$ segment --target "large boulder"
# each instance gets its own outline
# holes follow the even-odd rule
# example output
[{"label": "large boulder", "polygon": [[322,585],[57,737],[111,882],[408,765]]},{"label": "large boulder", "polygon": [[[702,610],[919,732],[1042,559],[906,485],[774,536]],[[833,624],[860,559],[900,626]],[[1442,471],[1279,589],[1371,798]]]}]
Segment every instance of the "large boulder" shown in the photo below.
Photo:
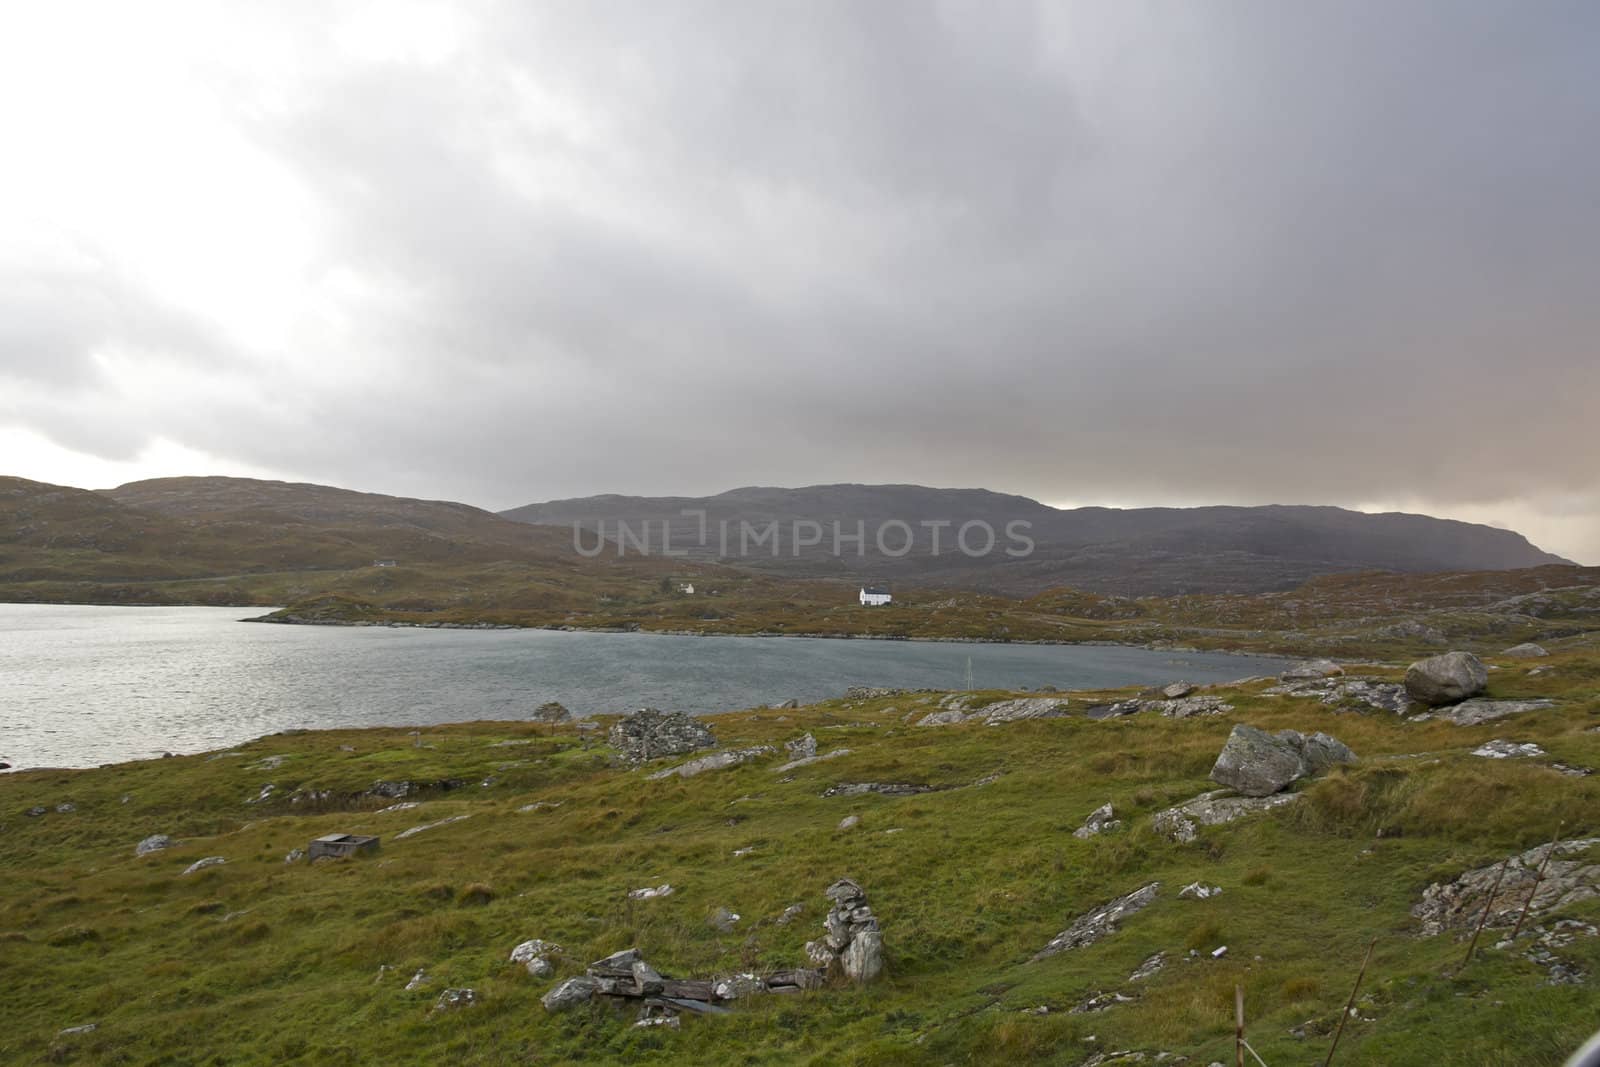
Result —
[{"label": "large boulder", "polygon": [[1262,797],[1279,792],[1298,779],[1319,773],[1336,763],[1354,762],[1357,757],[1348,747],[1329,735],[1318,733],[1307,736],[1292,730],[1285,730],[1274,736],[1258,728],[1244,724],[1236,724],[1230,734],[1210,773],[1212,780],[1247,796]]},{"label": "large boulder", "polygon": [[1441,706],[1456,703],[1482,693],[1487,687],[1488,676],[1486,667],[1475,655],[1462,651],[1453,651],[1412,663],[1403,678],[1407,694],[1414,700],[1432,706]]},{"label": "large boulder", "polygon": [[1230,734],[1210,773],[1211,780],[1249,796],[1266,796],[1280,791],[1305,773],[1304,762],[1294,748],[1257,727],[1237,723]]},{"label": "large boulder", "polygon": [[652,708],[645,708],[618,721],[609,731],[608,740],[628,761],[637,763],[665,756],[677,755],[715,746],[715,737],[705,723],[683,712],[666,713]]}]

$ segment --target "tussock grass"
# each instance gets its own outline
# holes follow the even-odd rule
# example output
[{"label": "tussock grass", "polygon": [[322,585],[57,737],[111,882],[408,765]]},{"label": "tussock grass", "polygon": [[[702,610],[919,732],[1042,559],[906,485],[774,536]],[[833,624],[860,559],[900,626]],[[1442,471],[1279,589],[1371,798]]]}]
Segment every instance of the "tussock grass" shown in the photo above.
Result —
[{"label": "tussock grass", "polygon": [[[720,716],[713,725],[724,745],[777,744],[806,730],[855,754],[779,777],[773,759],[688,779],[649,782],[563,729],[514,722],[430,728],[424,750],[398,729],[263,737],[234,758],[181,757],[78,772],[29,772],[0,779],[0,1061],[24,1063],[680,1063],[813,1064],[1080,1063],[1095,1049],[1169,1049],[1203,1063],[1230,1057],[1233,987],[1244,986],[1253,1043],[1272,1064],[1317,1059],[1327,1038],[1292,1039],[1290,1028],[1336,1018],[1369,938],[1380,938],[1365,988],[1372,995],[1340,1050],[1353,1063],[1558,1063],[1594,1024],[1592,988],[1550,988],[1532,962],[1488,946],[1464,975],[1447,977],[1462,949],[1452,938],[1417,940],[1409,911],[1426,884],[1546,840],[1563,817],[1570,835],[1600,831],[1600,785],[1522,761],[1485,761],[1467,753],[1492,736],[1535,741],[1568,764],[1600,766],[1595,659],[1568,652],[1539,686],[1562,707],[1475,729],[1332,711],[1312,701],[1261,696],[1259,684],[1228,691],[1234,714],[1204,719],[1059,720],[927,729],[904,725],[905,698]],[[634,1030],[630,1013],[601,1006],[553,1018],[537,1002],[548,987],[505,959],[512,945],[534,936],[562,944],[557,978],[579,973],[584,962],[635,944],[664,972],[689,976],[798,965],[827,908],[820,892],[840,875],[860,880],[884,924],[891,967],[880,984],[746,1002],[731,1017],[685,1019],[681,1031]],[[1208,789],[1210,762],[1234,722],[1334,733],[1363,759],[1304,786],[1298,803],[1172,844],[1150,830],[1153,813]],[[1028,957],[1082,912],[1155,879],[1166,887],[1155,903],[1099,944],[1032,964]],[[283,853],[332,831],[380,833],[379,854],[346,862],[284,865]],[[377,777],[473,782],[471,788],[424,793],[421,808],[385,814],[357,794]],[[924,782],[951,788],[912,797],[822,798],[831,783],[866,780]],[[1087,841],[1071,836],[1086,815],[1109,799],[1125,827]],[[280,798],[250,806],[265,776],[251,764],[281,754]],[[430,1013],[445,986],[474,987],[481,1003],[456,1013]],[[1092,994],[1115,989],[1138,999],[1099,1014],[1068,1013]],[[294,807],[285,799],[295,788],[349,795],[324,811]],[[133,843],[157,831],[180,839],[176,849],[135,858]],[[1583,938],[1561,954],[1600,974],[1600,947]],[[1209,901],[1177,900],[1177,888],[1196,879],[1225,889]],[[706,918],[724,905],[743,916],[731,934],[716,932]],[[27,820],[17,812],[70,799],[79,811]],[[397,831],[461,813],[472,818],[395,841]],[[1526,695],[1530,681],[1500,672],[1494,695]],[[1127,976],[1158,950],[1167,966],[1139,984]],[[673,884],[670,897],[630,901],[631,888]],[[184,867],[207,854],[229,862],[184,878]],[[95,1033],[60,1038],[60,1029],[93,1021]],[[787,926],[775,920],[796,902],[806,910]],[[519,812],[533,800],[560,800],[560,808]],[[835,830],[846,813],[863,817],[855,831]],[[1600,901],[1568,912],[1594,921]]]}]

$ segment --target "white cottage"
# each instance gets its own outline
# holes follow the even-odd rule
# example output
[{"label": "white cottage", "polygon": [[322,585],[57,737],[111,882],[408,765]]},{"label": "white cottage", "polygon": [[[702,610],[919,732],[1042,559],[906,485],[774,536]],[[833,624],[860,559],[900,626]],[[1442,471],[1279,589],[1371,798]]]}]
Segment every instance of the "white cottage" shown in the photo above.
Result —
[{"label": "white cottage", "polygon": [[889,589],[886,585],[868,585],[860,588],[860,604],[864,606],[881,606],[891,604],[892,596]]}]

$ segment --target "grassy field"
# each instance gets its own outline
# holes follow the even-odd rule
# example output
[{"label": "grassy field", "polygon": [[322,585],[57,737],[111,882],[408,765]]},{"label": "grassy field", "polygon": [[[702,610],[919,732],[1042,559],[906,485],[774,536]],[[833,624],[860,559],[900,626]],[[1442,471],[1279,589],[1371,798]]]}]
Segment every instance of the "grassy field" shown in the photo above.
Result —
[{"label": "grassy field", "polygon": [[[1465,971],[1458,937],[1420,938],[1410,911],[1427,885],[1550,839],[1600,832],[1600,779],[1559,774],[1548,762],[1600,768],[1600,648],[1591,636],[1570,638],[1534,678],[1526,661],[1498,660],[1490,695],[1554,697],[1558,707],[1475,728],[1331,710],[1309,699],[1263,695],[1264,682],[1222,688],[1235,712],[1176,721],[1153,714],[921,728],[905,721],[939,699],[926,693],[724,715],[711,720],[721,745],[780,744],[805,732],[850,754],[780,775],[782,755],[693,778],[656,781],[616,764],[600,733],[517,722],[380,730],[275,735],[221,754],[0,777],[0,1062],[150,1064],[417,1063],[1076,1064],[1121,1048],[1232,1063],[1233,989],[1244,987],[1251,1043],[1269,1065],[1320,1063],[1368,941],[1378,943],[1338,1064],[1556,1065],[1600,1024],[1595,984],[1548,985],[1546,971],[1489,935]],[[685,977],[800,965],[826,911],[823,888],[845,875],[864,886],[884,927],[890,967],[879,983],[743,1001],[729,1017],[684,1017],[680,1030],[634,1028],[632,1012],[599,1005],[552,1017],[538,1000],[558,979],[536,980],[506,958],[515,943],[537,937],[562,944],[557,979],[610,952],[636,945],[662,971]],[[1206,775],[1233,722],[1334,733],[1363,758],[1303,787],[1298,802],[1172,843],[1150,829],[1152,813],[1210,788]],[[1101,943],[1032,964],[1028,958],[1077,915],[1155,879],[1164,885],[1155,903]],[[335,830],[383,835],[378,855],[349,861],[285,864],[288,851]],[[846,781],[915,782],[948,788],[903,798],[820,796]],[[1494,736],[1539,743],[1548,758],[1488,761],[1469,751]],[[366,793],[377,780],[460,784],[425,790],[407,811]],[[1115,805],[1124,829],[1082,841],[1070,832],[1106,800]],[[1591,976],[1600,974],[1600,938],[1582,937],[1558,954]],[[455,1011],[432,1010],[443,988],[472,987],[480,1002]],[[181,839],[179,847],[136,858],[134,844],[156,832]],[[1070,1010],[1101,991],[1134,998],[1099,1013]],[[1224,889],[1212,900],[1179,900],[1178,888],[1197,879]],[[1128,980],[1141,961],[1162,950],[1170,960],[1153,978]],[[1547,916],[1600,921],[1600,899]],[[627,890],[667,882],[669,897],[630,902]],[[719,906],[743,916],[732,934],[707,922]],[[1126,694],[1072,694],[1073,708]],[[228,862],[186,875],[189,864],[212,855]],[[405,839],[400,830],[464,816]],[[806,909],[792,925],[775,921],[795,903]]]}]

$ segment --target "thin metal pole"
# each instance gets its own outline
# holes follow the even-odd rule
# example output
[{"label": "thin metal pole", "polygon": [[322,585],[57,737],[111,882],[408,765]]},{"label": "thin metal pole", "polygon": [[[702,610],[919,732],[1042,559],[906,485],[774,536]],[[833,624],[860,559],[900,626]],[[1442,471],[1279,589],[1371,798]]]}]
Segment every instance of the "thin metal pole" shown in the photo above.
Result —
[{"label": "thin metal pole", "polygon": [[1527,918],[1537,890],[1543,879],[1547,867],[1559,841],[1561,832],[1565,821],[1559,823],[1555,834],[1536,872],[1535,878],[1526,898],[1518,919],[1509,940],[1515,941]]},{"label": "thin metal pole", "polygon": [[1492,908],[1494,900],[1512,857],[1508,856],[1500,866],[1495,882],[1485,903],[1483,912],[1475,929],[1461,966],[1463,968],[1469,963],[1473,955],[1482,930],[1486,923]]},{"label": "thin metal pole", "polygon": [[1359,990],[1376,944],[1376,936],[1369,944],[1365,954],[1353,988],[1341,1017],[1332,1045],[1323,1066],[1328,1067],[1331,1063]]}]

